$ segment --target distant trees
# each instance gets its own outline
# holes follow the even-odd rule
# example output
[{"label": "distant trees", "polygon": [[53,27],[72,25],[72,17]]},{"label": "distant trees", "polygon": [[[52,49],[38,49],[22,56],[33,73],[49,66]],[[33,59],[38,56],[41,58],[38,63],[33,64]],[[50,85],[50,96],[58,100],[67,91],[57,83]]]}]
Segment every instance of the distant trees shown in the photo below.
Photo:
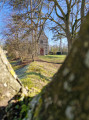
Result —
[{"label": "distant trees", "polygon": [[51,53],[56,54],[59,50],[59,46],[55,45],[51,46],[49,46],[49,54],[53,54]]},{"label": "distant trees", "polygon": [[28,28],[27,24],[24,24],[24,22],[21,17],[15,14],[16,15],[12,15],[11,18],[12,18],[8,25],[7,26],[7,31],[4,31],[4,35],[6,36],[6,47],[8,51],[8,55],[15,59],[20,58],[22,62],[23,61],[27,59],[27,58],[31,58],[32,51],[31,46],[32,48],[31,36],[30,38],[31,33],[29,33],[29,40],[27,35],[25,38],[25,31],[26,33],[25,29],[29,29]]},{"label": "distant trees", "polygon": [[[54,12],[48,19],[54,22],[56,24],[52,27],[50,28],[53,30],[54,34],[54,38],[59,39],[60,39],[60,36],[65,37],[67,37],[68,44],[68,48],[70,51],[73,42],[75,38],[80,27],[80,23],[82,26],[83,20],[84,22],[84,17],[86,13],[87,10],[88,12],[88,8],[87,3],[89,3],[89,1],[87,0],[64,0],[66,1],[62,0],[64,1],[60,0],[47,0],[54,3]],[[55,14],[54,16],[52,15]]]},{"label": "distant trees", "polygon": [[67,44],[65,45],[64,43],[62,46],[58,45],[60,46],[55,45],[49,46],[49,54],[53,54],[56,55],[58,51],[59,52],[61,53],[59,54],[67,54],[68,53],[68,49]]},{"label": "distant trees", "polygon": [[[14,14],[12,17],[14,21],[14,22],[12,22],[16,27],[18,26],[17,30],[18,34],[18,38],[20,39],[20,42],[24,40],[27,42],[27,41],[25,40],[30,38],[30,45],[32,46],[30,50],[31,50],[31,56],[37,56],[38,44],[39,38],[43,29],[44,26],[47,20],[49,20],[54,23],[52,27],[50,27],[54,34],[54,39],[61,39],[64,37],[68,38],[67,39],[68,45],[68,50],[70,50],[73,42],[75,38],[76,37],[80,27],[80,23],[82,25],[84,19],[85,13],[87,10],[87,4],[88,0],[67,0],[63,1],[59,0],[46,0],[48,1],[42,0],[17,0],[10,0],[9,3],[13,8]],[[10,36],[14,36],[12,34],[14,34],[15,30],[11,35],[10,33],[9,35]],[[14,37],[17,38],[15,37],[17,33],[16,33]],[[16,22],[17,20],[17,23],[14,23]],[[9,36],[9,39],[11,38]],[[19,20],[19,24],[18,22]],[[8,37],[6,38],[8,39]],[[12,39],[13,37],[11,37]],[[23,43],[25,43],[24,41]]]},{"label": "distant trees", "polygon": [[[30,49],[28,50],[24,49],[27,51],[27,55],[30,50],[30,56],[32,56],[33,59],[36,55],[37,57],[38,49],[38,42],[42,31],[44,26],[47,19],[41,19],[42,15],[43,16],[49,17],[52,11],[53,10],[50,10],[50,14],[48,11],[43,13],[43,10],[46,5],[46,9],[50,9],[48,4],[44,4],[44,1],[42,0],[25,0],[27,1],[20,0],[22,1],[18,0],[19,1],[14,0],[10,0],[9,4],[13,7],[14,14],[12,16],[12,23],[10,23],[8,32],[9,34],[6,33],[7,37],[8,40],[7,40],[7,44],[8,42],[9,41],[10,44],[10,41],[14,42],[15,41],[19,41],[14,43],[18,44],[19,48],[18,50],[23,48],[22,47],[24,43],[28,45],[24,45],[24,46],[28,46],[27,49]],[[15,39],[14,40],[10,40],[11,37],[11,39]],[[20,54],[21,52],[22,50],[20,50]]]}]

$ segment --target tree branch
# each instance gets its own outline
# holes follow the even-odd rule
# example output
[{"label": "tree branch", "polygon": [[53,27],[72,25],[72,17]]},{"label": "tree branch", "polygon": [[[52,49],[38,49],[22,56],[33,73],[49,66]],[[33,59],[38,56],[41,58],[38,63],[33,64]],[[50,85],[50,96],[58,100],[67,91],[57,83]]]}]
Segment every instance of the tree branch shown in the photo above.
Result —
[{"label": "tree branch", "polygon": [[63,10],[59,4],[57,0],[47,0],[49,1],[53,1],[56,6],[58,7],[61,12],[64,18],[65,16],[65,14]]},{"label": "tree branch", "polygon": [[64,18],[57,13],[57,10],[55,5],[55,10],[56,14],[58,17],[59,18],[63,20],[64,22]]}]

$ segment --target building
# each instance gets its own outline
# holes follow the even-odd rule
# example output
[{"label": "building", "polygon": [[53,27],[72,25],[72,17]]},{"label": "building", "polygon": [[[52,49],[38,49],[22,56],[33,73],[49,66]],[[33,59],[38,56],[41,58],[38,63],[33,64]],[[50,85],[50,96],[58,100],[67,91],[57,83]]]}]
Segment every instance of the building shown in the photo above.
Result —
[{"label": "building", "polygon": [[47,55],[48,53],[48,39],[44,32],[43,31],[39,39],[38,48],[38,55]]},{"label": "building", "polygon": [[[47,55],[49,51],[48,39],[44,32],[41,33],[37,46],[36,44],[35,47],[37,53],[35,54],[40,55]],[[24,39],[28,39],[26,40],[30,41],[32,40],[32,36],[30,35],[26,38]],[[34,35],[34,39],[35,41],[35,37]]]}]

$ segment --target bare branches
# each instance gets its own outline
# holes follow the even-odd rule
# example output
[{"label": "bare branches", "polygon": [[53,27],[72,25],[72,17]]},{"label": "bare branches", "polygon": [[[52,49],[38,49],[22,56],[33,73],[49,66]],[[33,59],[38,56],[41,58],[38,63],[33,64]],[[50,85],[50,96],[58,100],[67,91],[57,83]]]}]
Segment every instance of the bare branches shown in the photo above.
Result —
[{"label": "bare branches", "polygon": [[[73,38],[73,37],[78,30],[80,23],[79,25],[80,20],[82,22],[84,18],[84,16],[86,0],[64,0],[66,1],[58,0],[47,0],[49,1],[41,0],[25,0],[27,1],[19,0],[11,0],[11,4],[14,3],[12,4],[16,3],[15,4],[14,8],[17,4],[17,7],[21,6],[22,10],[22,12],[20,8],[20,13],[16,13],[16,15],[20,16],[21,22],[20,27],[22,27],[24,32],[24,33],[28,34],[32,31],[34,31],[35,34],[37,29],[38,39],[36,40],[37,42],[42,31],[43,27],[47,20],[51,20],[50,21],[55,23],[54,27],[56,24],[59,28],[63,29],[62,30],[65,34],[67,38],[68,42],[74,39]],[[57,30],[56,30],[58,34],[60,33],[62,34],[59,29]],[[52,4],[49,3],[51,2]],[[46,10],[43,9],[45,8]],[[44,7],[45,6],[47,7]]]},{"label": "bare branches", "polygon": [[63,20],[64,20],[64,18],[58,14],[56,7],[56,4],[55,6],[55,10],[56,14],[58,17],[59,18]]},{"label": "bare branches", "polygon": [[[77,1],[77,0],[75,0],[71,6],[71,8],[73,8]],[[79,1],[81,0],[78,0]]]},{"label": "bare branches", "polygon": [[65,14],[63,10],[60,5],[61,4],[58,4],[57,0],[55,0],[55,4],[59,9],[61,12],[63,16],[64,18],[65,16]]},{"label": "bare branches", "polygon": [[65,14],[62,8],[58,2],[57,0],[50,0],[48,1],[53,1],[56,7],[57,6],[61,12],[64,18],[65,16]]},{"label": "bare branches", "polygon": [[0,11],[1,11],[6,1],[7,0],[2,0],[1,3],[0,7]]},{"label": "bare branches", "polygon": [[[83,23],[85,12],[85,6],[87,1],[85,0],[67,0],[63,1],[59,0],[48,0],[51,1],[54,3],[55,7],[55,13],[58,18],[59,19],[55,19],[51,16],[49,19],[51,21],[56,22],[54,23],[60,27],[58,28],[61,28],[65,33],[69,44],[70,43],[72,45],[71,43],[73,43],[72,41],[76,35],[77,31],[78,32],[80,24],[80,20],[82,24],[82,21]],[[64,26],[61,24],[65,24],[65,26]],[[58,20],[59,20],[61,21],[59,22]],[[60,31],[59,32],[60,34]]]}]

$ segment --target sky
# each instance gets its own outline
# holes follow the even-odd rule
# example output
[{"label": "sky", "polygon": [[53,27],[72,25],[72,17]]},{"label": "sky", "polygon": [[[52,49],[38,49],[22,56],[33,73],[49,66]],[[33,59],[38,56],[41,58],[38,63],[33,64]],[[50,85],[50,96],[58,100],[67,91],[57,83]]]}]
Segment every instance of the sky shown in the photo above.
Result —
[{"label": "sky", "polygon": [[[1,7],[1,3],[0,6],[0,40],[1,42],[0,43],[4,43],[4,40],[5,38],[2,34],[3,31],[6,30],[6,25],[8,24],[10,16],[11,13],[12,15],[12,8],[10,6],[4,5],[2,9]],[[48,23],[45,27],[44,30],[45,33],[48,38],[49,45],[55,45],[59,46],[59,43],[61,42],[57,41],[53,41],[52,38],[53,34],[51,30],[48,29],[49,26],[50,25],[52,24]],[[63,44],[67,44],[66,39],[63,39]],[[49,25],[48,25],[48,24],[49,24]]]},{"label": "sky", "polygon": [[2,34],[2,33],[6,28],[7,22],[8,24],[8,19],[10,15],[11,11],[11,8],[10,7],[5,5],[2,7],[1,8],[2,4],[0,4],[0,38],[1,42],[3,42],[5,38],[4,37]]}]

